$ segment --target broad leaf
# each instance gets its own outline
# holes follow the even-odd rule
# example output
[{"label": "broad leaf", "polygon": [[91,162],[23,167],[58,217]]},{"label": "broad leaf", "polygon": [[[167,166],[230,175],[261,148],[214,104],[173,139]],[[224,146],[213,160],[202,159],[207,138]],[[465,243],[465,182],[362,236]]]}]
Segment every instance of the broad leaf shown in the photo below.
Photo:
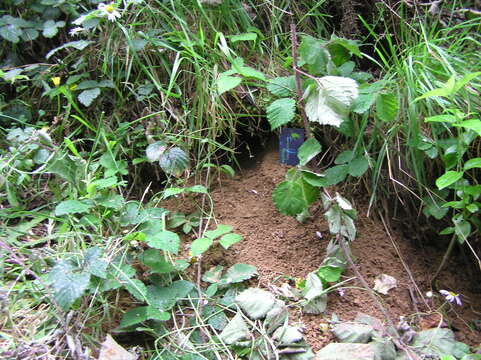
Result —
[{"label": "broad leaf", "polygon": [[151,162],[159,161],[161,156],[165,151],[167,147],[165,143],[158,141],[156,142],[148,145],[146,149],[146,156],[148,161]]},{"label": "broad leaf", "polygon": [[[274,190],[272,196],[276,208],[283,214],[293,216],[301,213],[306,209],[318,198],[319,190],[318,188],[311,185],[303,179],[302,172],[297,175],[295,175],[290,179],[280,183]],[[287,175],[291,174],[293,173],[289,171]]]},{"label": "broad leaf", "polygon": [[318,141],[314,138],[310,138],[302,144],[300,148],[298,150],[298,155],[300,162],[299,164],[302,166],[306,165],[316,156],[320,153],[322,148]]},{"label": "broad leaf", "polygon": [[231,90],[239,85],[242,81],[243,80],[239,77],[224,75],[221,74],[218,79],[217,82],[217,86],[219,95]]},{"label": "broad leaf", "polygon": [[150,305],[155,307],[164,311],[170,310],[175,304],[179,300],[187,298],[187,295],[196,287],[193,283],[183,280],[178,280],[173,282],[173,283],[166,287],[161,287],[156,285],[152,285],[147,287],[147,301]]},{"label": "broad leaf", "polygon": [[175,266],[164,258],[163,254],[161,254],[158,250],[154,249],[147,249],[142,255],[142,262],[150,268],[153,273],[157,273],[162,274],[170,273],[176,271]]},{"label": "broad leaf", "polygon": [[234,344],[244,340],[247,340],[251,338],[251,335],[248,327],[241,314],[237,313],[231,320],[224,329],[219,336],[222,341],[228,345]]},{"label": "broad leaf", "polygon": [[399,102],[397,97],[392,93],[388,93],[386,94],[378,94],[376,101],[376,111],[378,118],[385,122],[389,122],[394,121],[397,115],[399,108]]},{"label": "broad leaf", "polygon": [[349,172],[350,167],[346,164],[342,165],[340,165],[334,166],[328,169],[324,172],[325,179],[327,186],[335,185],[345,180]]},{"label": "broad leaf", "polygon": [[91,105],[94,100],[99,96],[101,92],[100,88],[94,88],[92,89],[84,90],[78,95],[78,99],[83,105],[87,107]]},{"label": "broad leaf", "polygon": [[271,92],[274,95],[281,97],[291,97],[295,95],[296,89],[295,76],[288,76],[286,77],[279,77],[271,79],[267,84],[267,90]]},{"label": "broad leaf", "polygon": [[238,295],[235,299],[236,304],[246,313],[248,317],[254,320],[264,318],[267,314],[274,306],[276,301],[275,297],[271,293],[259,288],[249,288]]},{"label": "broad leaf", "polygon": [[317,271],[317,275],[322,279],[327,282],[338,282],[344,269],[342,267],[332,266],[321,266]]},{"label": "broad leaf", "polygon": [[341,323],[334,326],[332,330],[333,334],[343,343],[362,343],[366,344],[370,341],[374,330],[372,326],[364,324],[354,323]]},{"label": "broad leaf", "polygon": [[218,224],[215,230],[211,230],[205,231],[204,236],[209,238],[213,240],[220,236],[221,236],[228,233],[232,231],[232,226],[228,225],[220,224]]},{"label": "broad leaf", "polygon": [[316,89],[312,89],[306,101],[306,112],[310,121],[317,122],[321,124],[339,127],[342,121],[346,119],[354,100],[358,97],[358,86],[356,81],[350,78],[331,76],[326,76],[318,79],[318,85]]},{"label": "broad leaf", "polygon": [[480,136],[481,136],[481,120],[477,119],[468,119],[470,120],[466,120],[459,123],[453,123],[452,125],[456,127],[460,127],[465,128],[471,130],[475,132]]},{"label": "broad leaf", "polygon": [[465,171],[470,169],[477,168],[481,168],[481,158],[477,157],[479,158],[474,158],[467,161],[464,165],[464,169]]},{"label": "broad leaf", "polygon": [[257,268],[254,266],[246,264],[235,264],[229,268],[224,276],[223,275],[220,281],[224,284],[239,283],[249,279],[257,275]]},{"label": "broad leaf", "polygon": [[69,262],[65,261],[61,261],[54,266],[48,276],[49,282],[51,283],[54,293],[54,297],[59,306],[64,310],[68,310],[75,301],[83,295],[89,284],[91,276],[89,272],[79,272],[79,269]]},{"label": "broad leaf", "polygon": [[230,234],[223,235],[219,241],[220,245],[224,248],[227,249],[231,246],[241,241],[242,240],[242,236],[238,234],[234,233],[230,233]]},{"label": "broad leaf", "polygon": [[367,344],[349,343],[330,343],[319,351],[316,355],[315,360],[331,360],[344,359],[367,360],[376,360],[374,353],[374,349],[371,345]]},{"label": "broad leaf", "polygon": [[275,130],[277,128],[290,122],[294,117],[295,113],[295,109],[296,103],[294,99],[290,98],[281,98],[271,103],[267,108],[267,118],[271,126],[271,130]]},{"label": "broad leaf", "polygon": [[123,316],[119,326],[120,328],[124,328],[139,324],[147,320],[151,320],[166,321],[170,319],[170,313],[161,311],[154,307],[150,306],[145,306],[141,307],[138,307],[128,310]]},{"label": "broad leaf", "polygon": [[63,201],[56,206],[55,210],[55,214],[56,216],[60,216],[68,214],[84,213],[88,212],[92,208],[92,204],[76,200],[65,200],[67,201]]},{"label": "broad leaf", "polygon": [[190,255],[193,256],[198,256],[208,250],[213,243],[213,240],[209,238],[205,237],[203,238],[199,238],[193,241],[190,247]]},{"label": "broad leaf", "polygon": [[303,312],[310,314],[318,314],[322,313],[326,309],[327,303],[327,294],[323,291],[323,287],[322,282],[315,272],[312,272],[307,275],[305,287],[303,291],[305,300],[303,304]]},{"label": "broad leaf", "polygon": [[362,156],[355,159],[349,163],[349,167],[348,171],[350,176],[358,177],[362,176],[368,169],[369,165],[368,160],[363,156]]},{"label": "broad leaf", "polygon": [[439,177],[436,181],[436,185],[438,188],[440,190],[449,186],[456,182],[462,178],[463,174],[462,172],[452,171],[447,171],[446,173]]},{"label": "broad leaf", "polygon": [[188,155],[185,151],[178,147],[174,147],[169,149],[162,153],[159,159],[160,166],[165,173],[179,177],[181,174],[189,168],[190,164]]},{"label": "broad leaf", "polygon": [[202,277],[202,281],[212,283],[216,283],[220,281],[222,275],[223,267],[224,266],[218,265],[214,267],[205,272]]},{"label": "broad leaf", "polygon": [[147,238],[147,244],[153,248],[171,252],[177,255],[179,248],[180,244],[180,240],[179,236],[175,233],[170,231],[163,231],[156,233],[146,232]]},{"label": "broad leaf", "polygon": [[85,250],[84,257],[85,269],[93,275],[99,277],[103,279],[107,279],[107,271],[108,264],[102,257],[102,250],[97,247],[93,247]]}]

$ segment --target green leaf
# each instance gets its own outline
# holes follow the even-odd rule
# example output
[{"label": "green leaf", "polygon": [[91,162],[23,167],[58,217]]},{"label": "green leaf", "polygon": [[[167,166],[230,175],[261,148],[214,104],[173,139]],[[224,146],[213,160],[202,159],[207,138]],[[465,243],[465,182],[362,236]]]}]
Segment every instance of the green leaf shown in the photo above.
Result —
[{"label": "green leaf", "polygon": [[190,247],[190,255],[192,256],[196,256],[200,255],[209,249],[212,244],[213,244],[213,240],[209,238],[205,237],[203,238],[199,238],[193,241]]},{"label": "green leaf", "polygon": [[178,147],[174,147],[167,150],[161,154],[159,161],[160,166],[164,172],[170,175],[179,176],[190,167],[190,163],[188,155],[185,151]]},{"label": "green leaf", "polygon": [[58,28],[60,27],[64,27],[66,22],[62,21],[58,21],[48,20],[47,21],[43,23],[43,29],[42,33],[44,37],[51,38],[55,36],[58,32]]},{"label": "green leaf", "polygon": [[167,147],[165,143],[160,141],[147,145],[149,146],[146,149],[146,156],[148,161],[151,162],[159,161],[161,156],[165,151]]},{"label": "green leaf", "polygon": [[257,70],[247,66],[243,66],[239,67],[239,73],[243,76],[249,78],[254,78],[264,82],[267,81],[264,74],[261,72]]},{"label": "green leaf", "polygon": [[258,36],[257,34],[253,32],[248,32],[250,33],[244,33],[230,36],[229,38],[232,43],[234,43],[240,41],[256,41]]},{"label": "green leaf", "polygon": [[464,165],[464,169],[465,171],[470,169],[477,168],[481,168],[481,158],[477,157],[479,158],[474,158],[467,161]]},{"label": "green leaf", "polygon": [[252,335],[251,335],[247,324],[240,313],[237,313],[230,321],[223,330],[219,336],[220,338],[225,344],[230,345],[235,344],[242,341],[250,339]]},{"label": "green leaf", "polygon": [[133,297],[139,301],[143,302],[147,301],[146,300],[147,289],[145,285],[141,280],[137,279],[129,279],[123,284],[126,289]]},{"label": "green leaf", "polygon": [[308,314],[318,314],[323,313],[327,305],[327,294],[323,291],[323,287],[322,282],[315,272],[312,272],[307,275],[306,280],[306,284],[303,293],[305,300],[303,304],[303,311]]},{"label": "green leaf", "polygon": [[447,171],[446,173],[439,177],[436,181],[436,185],[438,188],[440,190],[449,186],[461,179],[463,177],[463,173],[462,172],[452,171]]},{"label": "green leaf", "polygon": [[458,120],[456,116],[452,115],[438,115],[434,116],[428,117],[423,120],[426,122],[441,122],[454,123]]},{"label": "green leaf", "polygon": [[257,270],[255,266],[250,265],[246,264],[235,264],[229,268],[224,276],[222,276],[221,281],[222,284],[240,283],[253,277],[257,274]]},{"label": "green leaf", "polygon": [[348,168],[349,175],[356,177],[360,177],[361,176],[367,171],[369,167],[369,163],[366,157],[362,156],[355,159],[349,163],[349,170]]},{"label": "green leaf", "polygon": [[108,264],[102,257],[103,253],[101,249],[97,247],[93,247],[86,250],[84,254],[85,269],[91,274],[100,278],[105,279],[107,278],[107,270]]},{"label": "green leaf", "polygon": [[[319,189],[304,181],[302,174],[302,172],[293,176],[293,178],[280,183],[273,191],[272,196],[275,206],[282,214],[287,215],[294,216],[301,213],[311,205],[318,197],[319,193]],[[287,175],[291,174],[293,173],[289,171]]]},{"label": "green leaf", "polygon": [[94,88],[92,89],[84,90],[78,95],[78,99],[83,105],[87,107],[91,105],[94,100],[99,96],[101,92],[100,88]]},{"label": "green leaf", "polygon": [[222,235],[226,234],[232,231],[232,226],[228,225],[220,224],[218,224],[215,230],[209,230],[204,232],[204,236],[209,238],[213,240],[218,237]]},{"label": "green leaf", "polygon": [[274,295],[269,292],[259,288],[250,288],[240,293],[235,299],[236,304],[245,312],[250,319],[254,320],[264,318],[270,310],[274,307],[276,300]]},{"label": "green leaf", "polygon": [[282,97],[290,97],[295,95],[296,91],[296,87],[295,76],[289,76],[285,77],[277,77],[269,80],[266,86],[268,91],[277,96]]},{"label": "green leaf", "polygon": [[202,281],[212,283],[217,283],[220,281],[222,274],[223,266],[219,265],[218,265],[214,267],[213,267],[203,274],[202,279]]},{"label": "green leaf", "polygon": [[354,101],[358,96],[358,86],[356,81],[350,78],[333,76],[326,76],[321,78],[317,79],[317,89],[311,89],[309,96],[307,97],[305,110],[310,121],[317,122],[323,125],[332,125],[338,128],[347,117]]},{"label": "green leaf", "polygon": [[475,131],[480,137],[481,135],[481,121],[478,119],[469,119],[471,120],[466,120],[462,122],[458,123],[453,123],[452,125],[456,127],[462,127],[471,130]]},{"label": "green leaf", "polygon": [[150,306],[145,306],[141,307],[137,307],[129,310],[124,314],[120,323],[119,328],[124,328],[139,324],[147,320],[151,320],[166,321],[170,319],[170,313],[158,310],[154,307]]},{"label": "green leaf", "polygon": [[19,28],[13,24],[8,24],[0,27],[0,36],[6,40],[13,43],[18,43],[23,32],[22,29]]},{"label": "green leaf", "polygon": [[229,234],[223,235],[219,241],[220,245],[226,249],[227,249],[231,246],[239,242],[243,239],[241,235],[235,233],[231,233]]},{"label": "green leaf", "polygon": [[457,92],[468,83],[475,78],[479,76],[481,76],[481,72],[472,72],[474,73],[469,73],[464,76],[459,80],[456,81],[454,86],[452,94],[454,94]]},{"label": "green leaf", "polygon": [[344,269],[340,267],[334,266],[321,266],[317,271],[317,275],[322,279],[327,282],[336,282],[339,280]]},{"label": "green leaf", "polygon": [[267,118],[271,126],[271,130],[275,129],[290,122],[294,118],[295,112],[296,103],[294,99],[290,98],[281,98],[271,103],[267,108]]},{"label": "green leaf", "polygon": [[340,342],[345,343],[367,343],[371,340],[374,330],[372,326],[366,324],[352,323],[341,323],[335,325],[332,330],[333,334],[338,338]]},{"label": "green leaf", "polygon": [[142,262],[151,269],[151,273],[165,274],[170,273],[176,271],[176,269],[174,265],[165,259],[163,255],[159,251],[155,249],[147,249],[142,255]]},{"label": "green leaf", "polygon": [[61,261],[54,266],[48,276],[49,282],[51,283],[53,290],[55,299],[59,306],[64,310],[68,310],[74,302],[82,296],[88,287],[90,280],[90,272],[79,272],[77,267],[68,262]]},{"label": "green leaf", "polygon": [[174,254],[177,254],[179,249],[180,244],[180,240],[179,236],[175,233],[170,231],[162,231],[157,233],[147,232],[143,231],[147,236],[147,243],[150,247],[161,250],[168,251]]},{"label": "green leaf", "polygon": [[336,165],[344,164],[348,164],[349,163],[353,160],[355,155],[354,151],[350,150],[349,150],[341,152],[336,158],[335,161],[334,161]]},{"label": "green leaf", "polygon": [[345,164],[343,165],[338,165],[330,168],[325,171],[324,174],[327,186],[330,186],[335,185],[345,180],[349,172],[349,165]]},{"label": "green leaf", "polygon": [[377,93],[361,93],[356,99],[353,103],[352,108],[353,113],[362,114],[369,110],[376,100],[378,95]]},{"label": "green leaf", "polygon": [[162,198],[165,199],[169,197],[184,193],[185,192],[185,188],[174,187],[170,187],[165,189],[164,190]]},{"label": "green leaf", "polygon": [[376,101],[376,111],[378,118],[385,122],[389,122],[394,121],[396,117],[399,110],[399,102],[397,97],[392,93],[387,93],[385,94],[378,94]]},{"label": "green leaf", "polygon": [[298,155],[300,162],[299,164],[302,166],[306,165],[316,156],[320,153],[322,148],[318,141],[314,138],[310,138],[302,144],[300,148],[298,150]]},{"label": "green leaf", "polygon": [[179,300],[187,298],[187,296],[196,286],[190,282],[183,280],[178,280],[173,282],[173,283],[166,287],[160,287],[156,285],[151,285],[147,287],[147,302],[152,306],[164,311],[170,310]]},{"label": "green leaf", "polygon": [[201,185],[196,185],[189,187],[185,188],[185,190],[186,192],[202,194],[208,194],[208,190],[205,186]]},{"label": "green leaf", "polygon": [[303,180],[307,183],[315,187],[322,187],[327,186],[327,183],[325,179],[324,175],[320,174],[307,170],[302,169],[302,172]]},{"label": "green leaf", "polygon": [[65,200],[67,201],[63,201],[56,206],[55,211],[55,215],[58,216],[67,215],[65,214],[87,213],[92,208],[92,204],[88,204],[88,203],[76,200]]},{"label": "green leaf", "polygon": [[91,44],[95,42],[94,41],[80,40],[79,41],[75,41],[64,43],[62,46],[55,48],[47,53],[46,58],[47,59],[48,59],[56,53],[61,50],[72,47],[78,50],[82,50],[86,48],[86,47]]},{"label": "green leaf", "polygon": [[460,244],[463,244],[467,238],[468,238],[471,233],[471,223],[465,220],[461,220],[459,221],[454,221],[454,225],[455,233]]},{"label": "green leaf", "polygon": [[243,80],[239,77],[230,76],[221,74],[218,79],[217,82],[218,94],[220,95],[226,92],[231,90],[239,85],[242,81]]}]

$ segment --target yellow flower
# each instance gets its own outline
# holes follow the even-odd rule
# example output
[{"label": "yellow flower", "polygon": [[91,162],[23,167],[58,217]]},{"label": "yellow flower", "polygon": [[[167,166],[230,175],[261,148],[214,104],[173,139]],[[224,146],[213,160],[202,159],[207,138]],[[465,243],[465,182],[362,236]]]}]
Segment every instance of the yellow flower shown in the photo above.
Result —
[{"label": "yellow flower", "polygon": [[61,77],[52,77],[51,80],[53,82],[54,86],[58,87],[60,85],[61,81]]},{"label": "yellow flower", "polygon": [[72,91],[73,91],[77,88],[77,84],[72,84],[74,85],[71,85],[69,89]]}]

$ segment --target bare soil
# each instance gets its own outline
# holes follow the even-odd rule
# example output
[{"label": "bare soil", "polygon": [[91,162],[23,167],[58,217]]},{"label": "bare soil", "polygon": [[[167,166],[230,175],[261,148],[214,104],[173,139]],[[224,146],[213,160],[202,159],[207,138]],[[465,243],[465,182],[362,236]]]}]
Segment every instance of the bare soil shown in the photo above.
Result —
[{"label": "bare soil", "polygon": [[[235,231],[243,236],[244,240],[226,251],[221,251],[208,255],[204,261],[205,268],[218,264],[225,265],[244,263],[256,266],[259,272],[258,285],[267,288],[271,284],[281,285],[284,275],[293,278],[302,278],[318,268],[323,259],[326,246],[330,238],[328,228],[321,209],[314,209],[312,218],[302,225],[294,218],[281,215],[273,205],[271,194],[276,184],[283,180],[287,167],[279,164],[277,150],[272,146],[261,155],[253,159],[248,169],[233,179],[223,179],[212,195],[215,203],[216,220],[220,223],[231,225]],[[354,201],[354,205],[360,215],[357,221],[358,237],[350,246],[360,271],[370,285],[374,287],[374,278],[381,274],[387,274],[397,278],[398,286],[387,294],[378,296],[394,322],[398,322],[400,316],[404,316],[417,328],[439,327],[440,319],[456,331],[457,339],[473,346],[480,345],[481,332],[470,327],[472,321],[481,320],[481,295],[470,291],[473,281],[480,282],[480,272],[477,279],[470,278],[463,270],[464,264],[453,256],[440,277],[440,288],[462,293],[463,307],[444,303],[442,297],[426,298],[425,293],[430,290],[430,276],[435,270],[442,256],[442,250],[433,248],[419,249],[396,231],[387,232],[382,222],[366,216],[367,208],[363,201]],[[366,290],[355,279],[345,285],[343,297],[336,291],[330,292],[326,314],[315,316],[303,315],[299,309],[293,309],[291,318],[304,323],[306,337],[314,350],[318,350],[334,339],[328,331],[323,331],[323,325],[335,314],[342,320],[352,320],[359,311],[385,320]],[[351,269],[345,275],[346,279],[354,276]],[[316,232],[322,233],[322,239],[316,236]]]}]

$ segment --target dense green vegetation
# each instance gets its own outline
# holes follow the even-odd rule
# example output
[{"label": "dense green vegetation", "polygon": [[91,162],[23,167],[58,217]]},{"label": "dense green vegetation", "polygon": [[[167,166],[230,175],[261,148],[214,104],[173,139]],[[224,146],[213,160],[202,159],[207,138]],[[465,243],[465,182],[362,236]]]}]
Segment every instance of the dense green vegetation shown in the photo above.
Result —
[{"label": "dense green vegetation", "polygon": [[[216,223],[209,188],[219,176],[235,176],[238,154],[251,151],[252,139],[259,143],[286,126],[304,127],[307,139],[299,153],[300,165],[289,170],[272,195],[279,212],[303,220],[308,214],[309,206],[321,198],[333,237],[320,268],[298,283],[299,304],[307,313],[322,313],[328,297],[348,265],[348,244],[356,237],[354,208],[341,195],[328,195],[332,185],[345,196],[367,193],[370,212],[379,212],[388,217],[401,214],[413,224],[428,224],[430,232],[446,238],[446,256],[438,260],[441,268],[456,245],[466,250],[468,266],[479,262],[481,135],[481,25],[477,1],[435,1],[427,5],[416,1],[369,1],[358,5],[350,1],[120,0],[105,4],[95,0],[5,0],[0,7],[0,311],[5,315],[0,321],[0,352],[13,358],[26,350],[32,359],[47,348],[54,357],[90,358],[108,333],[137,332],[145,334],[149,346],[142,349],[142,358],[165,359],[266,358],[280,346],[271,340],[284,322],[288,333],[287,310],[264,293],[256,294],[281,313],[272,317],[246,300],[246,281],[257,274],[253,265],[238,264],[201,273],[202,254],[218,246],[227,249],[243,239],[229,226]],[[252,326],[260,336],[248,343],[235,333]],[[192,202],[197,211],[183,214],[175,207],[182,201]],[[287,359],[308,359],[312,357],[307,345],[304,353],[282,355]],[[464,357],[470,350],[457,348],[450,358]],[[188,314],[188,323],[177,323],[177,313]]]}]

